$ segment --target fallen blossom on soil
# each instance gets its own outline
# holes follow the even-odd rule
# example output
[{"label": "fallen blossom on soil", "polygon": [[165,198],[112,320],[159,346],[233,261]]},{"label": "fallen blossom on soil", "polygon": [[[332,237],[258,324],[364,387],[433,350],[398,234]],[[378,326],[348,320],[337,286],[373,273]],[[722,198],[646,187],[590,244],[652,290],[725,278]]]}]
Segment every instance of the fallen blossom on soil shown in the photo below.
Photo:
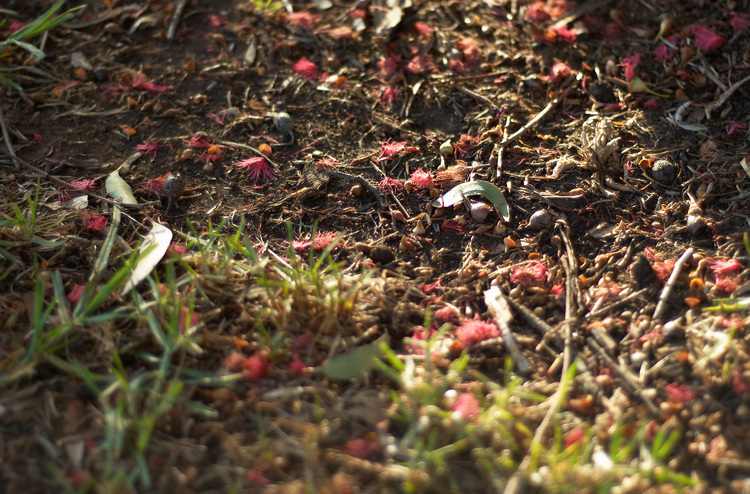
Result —
[{"label": "fallen blossom on soil", "polygon": [[187,254],[187,250],[185,246],[183,244],[177,243],[171,243],[169,247],[169,251],[178,256],[183,256]]},{"label": "fallen blossom on soil", "polygon": [[146,154],[153,152],[153,158],[155,158],[158,150],[159,146],[152,138],[148,138],[145,142],[136,146],[136,150],[140,151]]},{"label": "fallen blossom on soil", "polygon": [[433,182],[432,177],[429,173],[424,170],[420,168],[412,172],[410,179],[414,189],[418,190],[422,190],[429,189],[434,186]]},{"label": "fallen blossom on soil", "polygon": [[617,66],[623,67],[625,79],[627,82],[631,82],[635,77],[635,70],[640,60],[641,54],[636,54],[629,57],[621,58],[621,63]]},{"label": "fallen blossom on soil", "polygon": [[429,71],[433,68],[431,57],[417,55],[412,58],[407,64],[405,68],[407,72],[417,75],[423,74]]},{"label": "fallen blossom on soil", "polygon": [[247,471],[246,476],[246,481],[259,485],[266,486],[270,485],[271,481],[263,474],[270,470],[270,466],[264,464],[256,467],[251,470]]},{"label": "fallen blossom on soil", "polygon": [[474,394],[469,392],[465,392],[459,395],[451,407],[451,411],[457,416],[465,420],[471,420],[480,414],[480,404]]},{"label": "fallen blossom on soil", "polygon": [[404,184],[398,180],[390,178],[391,177],[387,177],[379,182],[378,186],[380,190],[388,192],[393,193],[404,188]]},{"label": "fallen blossom on soil", "polygon": [[73,284],[70,289],[66,297],[68,301],[72,304],[77,303],[80,299],[85,289],[85,285],[77,284]]},{"label": "fallen blossom on soil", "polygon": [[127,82],[131,88],[135,89],[146,90],[151,92],[160,93],[172,88],[169,86],[165,86],[157,85],[149,81],[146,75],[140,72],[136,72],[127,78]]},{"label": "fallen blossom on soil", "polygon": [[285,23],[291,27],[310,28],[318,21],[318,18],[307,11],[300,12],[294,12],[286,14]]},{"label": "fallen blossom on soil", "polygon": [[406,142],[393,142],[389,140],[386,142],[382,143],[380,153],[376,161],[379,162],[393,159],[402,151],[406,148]]},{"label": "fallen blossom on soil", "polygon": [[722,47],[726,43],[726,39],[719,35],[718,35],[711,30],[702,26],[697,26],[693,31],[696,46],[704,52],[715,50]]},{"label": "fallen blossom on soil", "polygon": [[511,282],[516,283],[525,288],[532,286],[539,287],[545,285],[548,280],[548,273],[545,265],[539,261],[533,260],[523,265],[516,268],[511,277]]},{"label": "fallen blossom on soil", "polygon": [[179,325],[180,331],[184,332],[188,330],[199,323],[199,317],[197,313],[191,313],[189,307],[183,305],[181,312]]},{"label": "fallen blossom on soil", "polygon": [[572,69],[565,63],[560,61],[556,61],[553,65],[548,76],[549,81],[553,84],[557,84],[564,81],[572,72]]},{"label": "fallen blossom on soil", "polygon": [[312,246],[315,251],[319,251],[330,247],[337,238],[338,234],[332,231],[319,231],[314,234],[314,239],[306,241],[298,240],[293,241],[292,245],[295,250],[300,251],[304,250]]},{"label": "fallen blossom on soil", "polygon": [[731,136],[745,131],[747,128],[747,124],[740,122],[732,121],[726,128],[727,135]]},{"label": "fallen blossom on soil", "polygon": [[465,322],[456,329],[456,337],[465,347],[469,347],[488,339],[495,338],[501,336],[500,330],[494,322],[485,322],[478,318],[477,318]]},{"label": "fallen blossom on soil", "polygon": [[733,379],[732,386],[736,393],[741,394],[745,394],[750,392],[750,383],[745,382],[742,378],[742,375],[738,369],[735,369],[733,373]]},{"label": "fallen blossom on soil", "polygon": [[655,58],[661,62],[664,62],[671,59],[672,55],[671,51],[669,47],[665,45],[662,45],[654,49],[652,53]]},{"label": "fallen blossom on soil", "polygon": [[163,186],[167,176],[160,176],[142,183],[138,185],[139,188],[148,192],[153,195],[163,195]]},{"label": "fallen blossom on soil", "polygon": [[207,136],[201,134],[197,134],[192,136],[188,142],[189,146],[194,149],[207,149],[211,147],[210,143]]},{"label": "fallen blossom on soil", "polygon": [[398,98],[400,94],[400,88],[393,86],[388,86],[379,94],[378,101],[379,103],[387,106],[391,106],[395,103]]},{"label": "fallen blossom on soil", "polygon": [[459,314],[457,310],[450,306],[445,306],[441,308],[436,310],[433,315],[438,322],[443,323],[454,323],[458,322],[459,318]]},{"label": "fallen blossom on soil", "polygon": [[689,401],[695,398],[697,394],[694,390],[690,389],[687,385],[675,383],[670,383],[665,388],[667,393],[671,399],[675,401],[680,403],[684,403]]},{"label": "fallen blossom on soil", "polygon": [[459,139],[454,145],[454,152],[455,156],[460,157],[464,156],[468,152],[474,147],[479,140],[479,136],[470,136],[466,134],[462,134]]},{"label": "fallen blossom on soil", "polygon": [[89,180],[85,179],[80,179],[82,180],[77,180],[71,181],[68,188],[73,191],[93,191],[93,187],[96,183],[96,179]]},{"label": "fallen blossom on soil", "polygon": [[455,220],[445,220],[442,226],[441,231],[447,233],[463,234],[466,233],[466,229],[465,229]]},{"label": "fallen blossom on soil", "polygon": [[742,264],[735,259],[707,259],[713,273],[720,275],[727,275],[735,273],[742,269]]},{"label": "fallen blossom on soil", "polygon": [[433,32],[434,32],[434,28],[431,27],[426,23],[422,21],[418,21],[414,23],[413,27],[420,37],[427,39],[431,37]]},{"label": "fallen blossom on soil", "polygon": [[86,230],[93,231],[101,231],[105,229],[107,225],[107,221],[106,217],[99,215],[87,215],[83,217],[84,227]]},{"label": "fallen blossom on soil", "polygon": [[266,181],[272,179],[276,176],[276,170],[269,165],[263,157],[256,156],[239,161],[234,165],[238,168],[246,172],[253,180],[260,181]]},{"label": "fallen blossom on soil", "polygon": [[384,77],[388,77],[394,74],[400,69],[401,65],[401,57],[395,54],[391,54],[385,59],[377,62],[377,65],[380,70],[380,74]]},{"label": "fallen blossom on soil", "polygon": [[575,43],[577,40],[577,32],[571,29],[566,26],[559,26],[552,29],[556,37],[556,38],[564,42],[571,44]]},{"label": "fallen blossom on soil", "polygon": [[244,379],[249,382],[255,382],[266,377],[269,365],[269,363],[265,356],[259,354],[255,354],[245,359],[242,365],[243,370],[245,374]]},{"label": "fallen blossom on soil", "polygon": [[642,105],[643,109],[658,110],[660,107],[658,101],[654,99],[649,99],[645,101],[644,101]]},{"label": "fallen blossom on soil", "polygon": [[306,367],[298,355],[294,354],[288,367],[294,374],[297,378],[303,377],[306,373]]},{"label": "fallen blossom on soil", "polygon": [[417,286],[417,288],[421,290],[424,294],[428,295],[437,289],[442,287],[442,279],[439,279],[434,282]]},{"label": "fallen blossom on soil", "polygon": [[736,12],[729,12],[730,22],[734,32],[740,31],[747,28],[750,24],[750,20],[748,20],[747,16]]},{"label": "fallen blossom on soil", "polygon": [[305,57],[303,57],[295,63],[291,68],[302,77],[307,80],[313,80],[317,79],[318,71],[317,66],[312,62]]},{"label": "fallen blossom on soil", "polygon": [[458,42],[457,45],[458,49],[462,52],[464,58],[465,68],[468,70],[472,70],[478,66],[483,60],[483,55],[481,50],[479,47],[476,39],[472,37],[468,37]]}]

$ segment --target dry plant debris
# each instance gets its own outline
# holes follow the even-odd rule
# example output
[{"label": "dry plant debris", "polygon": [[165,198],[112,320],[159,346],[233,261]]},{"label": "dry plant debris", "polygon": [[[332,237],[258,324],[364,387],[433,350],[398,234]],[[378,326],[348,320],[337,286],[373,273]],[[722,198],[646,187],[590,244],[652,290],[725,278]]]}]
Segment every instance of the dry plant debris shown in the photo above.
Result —
[{"label": "dry plant debris", "polygon": [[[750,296],[748,122],[750,96],[749,1],[567,0],[300,2],[289,0],[140,2],[66,2],[86,7],[61,24],[26,37],[22,30],[54,3],[6,1],[0,33],[1,147],[0,194],[0,491],[5,492],[563,492],[738,492],[750,490]],[[142,242],[160,234],[156,254]]]}]

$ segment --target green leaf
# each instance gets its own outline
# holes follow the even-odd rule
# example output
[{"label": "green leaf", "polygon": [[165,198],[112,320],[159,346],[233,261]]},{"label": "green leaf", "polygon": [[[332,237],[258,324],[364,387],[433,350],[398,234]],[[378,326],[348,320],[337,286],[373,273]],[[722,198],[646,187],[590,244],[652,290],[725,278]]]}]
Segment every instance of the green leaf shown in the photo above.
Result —
[{"label": "green leaf", "polygon": [[14,44],[22,48],[28,52],[33,56],[39,59],[43,59],[45,57],[45,53],[32,44],[23,41],[17,40],[11,40]]},{"label": "green leaf", "polygon": [[114,170],[107,178],[105,182],[105,187],[109,195],[115,199],[121,199],[123,204],[137,204],[137,201],[133,194],[132,189],[128,183],[121,178],[117,170]]},{"label": "green leaf", "polygon": [[469,196],[481,195],[490,201],[496,210],[506,222],[510,222],[510,215],[507,203],[501,191],[494,185],[485,181],[472,181],[460,184],[447,192],[433,202],[433,206],[438,207],[450,207]]},{"label": "green leaf", "polygon": [[388,343],[389,339],[387,333],[371,343],[358,348],[348,353],[339,355],[325,362],[322,366],[322,370],[325,375],[335,379],[345,380],[358,377],[374,368],[377,360],[382,354],[381,343]]}]

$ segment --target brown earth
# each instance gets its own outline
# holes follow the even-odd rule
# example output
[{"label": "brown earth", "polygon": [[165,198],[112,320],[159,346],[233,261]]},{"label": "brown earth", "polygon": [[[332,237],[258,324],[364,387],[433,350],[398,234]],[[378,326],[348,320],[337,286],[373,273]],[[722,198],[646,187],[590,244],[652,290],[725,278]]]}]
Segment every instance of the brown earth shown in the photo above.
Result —
[{"label": "brown earth", "polygon": [[[337,322],[348,345],[366,344],[386,332],[397,355],[411,351],[403,339],[425,324],[425,313],[453,306],[457,325],[478,315],[490,321],[485,292],[495,283],[511,301],[516,316],[510,327],[529,369],[512,359],[528,390],[551,396],[560,380],[563,355],[579,358],[578,377],[564,400],[571,417],[562,431],[588,426],[603,445],[611,444],[611,423],[627,424],[630,431],[678,430],[681,438],[667,468],[694,479],[698,489],[747,487],[750,365],[746,314],[741,298],[747,287],[747,168],[750,54],[745,1],[436,2],[432,1],[336,3],[329,9],[293,2],[293,11],[232,1],[188,1],[173,39],[166,39],[173,11],[170,2],[150,2],[140,10],[116,1],[96,2],[43,40],[44,60],[33,60],[18,49],[2,62],[20,67],[27,100],[8,90],[1,101],[17,156],[65,182],[96,180],[92,191],[105,196],[104,178],[141,148],[143,155],[119,171],[144,207],[127,212],[140,222],[149,217],[179,233],[174,242],[194,253],[187,236],[223,222],[224,233],[233,233],[244,220],[243,236],[264,256],[286,253],[292,240],[330,239],[325,232],[344,233],[333,255],[352,274],[369,265],[383,281],[381,297]],[[268,482],[280,492],[302,492],[302,484],[327,492],[494,491],[506,485],[483,471],[468,451],[459,452],[446,472],[409,464],[412,474],[402,476],[382,449],[358,457],[345,447],[355,438],[402,438],[409,428],[391,421],[392,402],[384,375],[340,384],[315,373],[298,379],[286,371],[294,338],[311,334],[310,320],[293,325],[267,379],[237,384],[226,399],[196,385],[191,398],[217,410],[221,419],[209,420],[177,408],[160,421],[148,453],[151,486],[136,483],[138,492],[202,492],[255,491]],[[34,373],[5,385],[1,405],[4,492],[51,492],[60,478],[76,486],[76,474],[100,480],[107,478],[89,445],[78,464],[66,456],[64,444],[76,437],[103,440],[97,400],[79,380],[41,363]],[[49,241],[67,240],[54,248],[24,248],[6,226],[0,232],[20,266],[2,258],[0,364],[7,370],[28,340],[36,261],[43,273],[60,272],[67,291],[87,278],[106,232],[91,224],[93,215],[109,216],[109,204],[92,197],[85,211],[67,210],[60,201],[79,194],[25,168],[15,169],[7,153],[1,168],[3,204],[22,204],[41,182],[39,218]],[[237,284],[216,282],[196,307],[204,356],[186,358],[184,366],[220,374],[233,349],[247,356],[268,352],[257,333],[258,307],[271,302]],[[155,342],[115,323],[81,337],[59,356],[106,368],[112,346],[119,349],[128,372],[137,373]],[[489,181],[502,191],[510,208],[509,222],[491,210],[486,219],[470,214],[470,206],[482,210],[482,197],[467,198],[456,208],[434,208],[432,199],[469,179]],[[468,347],[470,369],[506,385],[507,342]],[[267,180],[237,166],[269,145],[274,176]],[[182,178],[187,191],[170,206],[159,182],[170,174]],[[31,20],[50,6],[48,1],[16,2],[20,20]],[[132,249],[146,229],[125,219],[118,234]],[[319,366],[334,343],[327,341],[306,354],[305,366]],[[446,369],[466,344],[451,336],[452,348],[435,360]],[[587,477],[577,472],[546,486],[563,490]],[[740,306],[717,312],[703,311],[733,294]],[[302,385],[300,395],[268,398],[268,391]],[[524,419],[534,431],[547,410],[533,410]],[[429,172],[433,185],[422,189],[416,170]],[[674,483],[645,478],[637,488]],[[282,112],[292,118],[292,133],[286,132]],[[450,139],[454,150],[441,156],[441,145]],[[526,454],[522,446],[511,455],[519,463]],[[297,243],[303,261],[308,251]]]}]

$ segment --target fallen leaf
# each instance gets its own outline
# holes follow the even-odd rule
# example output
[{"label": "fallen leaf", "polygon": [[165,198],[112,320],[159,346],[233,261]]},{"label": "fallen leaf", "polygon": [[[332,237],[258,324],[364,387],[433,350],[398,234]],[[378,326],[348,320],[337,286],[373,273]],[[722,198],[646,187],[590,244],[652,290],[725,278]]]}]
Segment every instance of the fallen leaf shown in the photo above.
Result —
[{"label": "fallen leaf", "polygon": [[510,215],[507,203],[501,191],[494,185],[488,182],[482,181],[473,181],[457,185],[432,203],[434,207],[450,207],[457,203],[467,196],[481,195],[488,199],[506,222],[510,221]]},{"label": "fallen leaf", "polygon": [[122,204],[137,204],[137,201],[133,194],[132,189],[128,183],[120,176],[117,170],[114,170],[107,178],[105,182],[105,188],[110,196],[114,199],[121,199]]},{"label": "fallen leaf", "polygon": [[125,294],[147,277],[156,266],[168,250],[173,235],[171,230],[164,226],[158,223],[154,223],[151,230],[144,240],[139,249],[139,253],[140,257],[132,272],[122,288],[121,293]]}]

